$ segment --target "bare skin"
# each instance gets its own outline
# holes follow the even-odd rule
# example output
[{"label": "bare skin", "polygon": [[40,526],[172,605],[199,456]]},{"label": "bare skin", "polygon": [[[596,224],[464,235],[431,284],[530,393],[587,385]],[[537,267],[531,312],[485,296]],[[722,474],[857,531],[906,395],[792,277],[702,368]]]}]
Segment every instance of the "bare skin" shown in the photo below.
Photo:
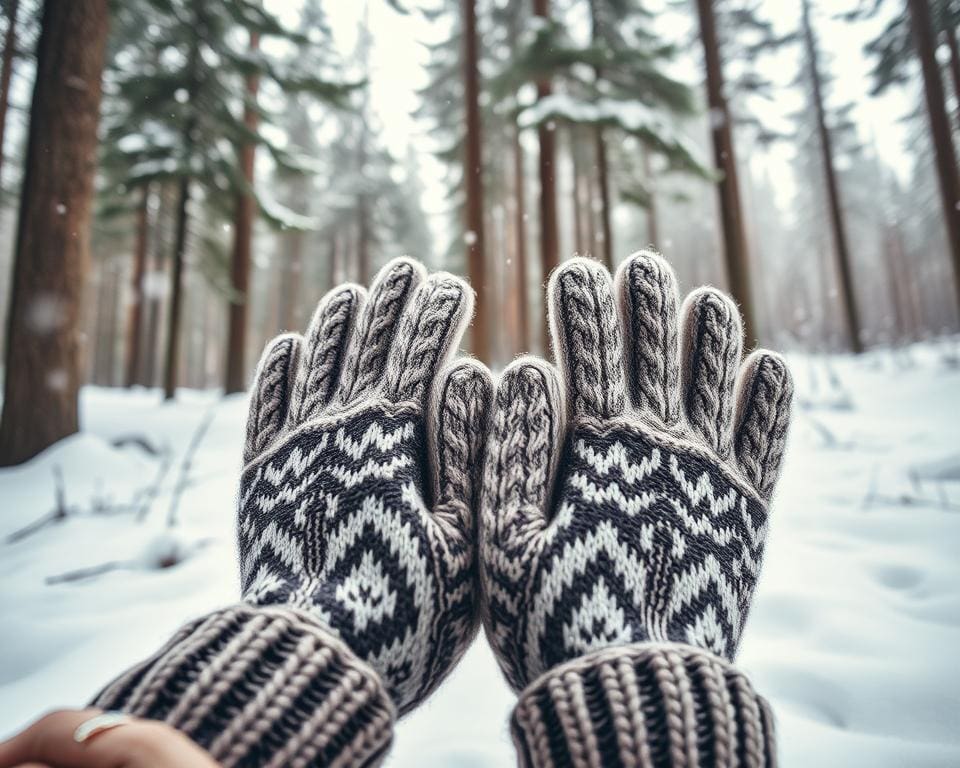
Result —
[{"label": "bare skin", "polygon": [[77,743],[73,737],[76,727],[102,712],[93,708],[81,710],[60,710],[47,714],[7,741],[0,743],[0,768],[218,768],[218,764],[202,749],[180,732],[161,722],[134,718],[132,722],[96,734],[83,743]]}]

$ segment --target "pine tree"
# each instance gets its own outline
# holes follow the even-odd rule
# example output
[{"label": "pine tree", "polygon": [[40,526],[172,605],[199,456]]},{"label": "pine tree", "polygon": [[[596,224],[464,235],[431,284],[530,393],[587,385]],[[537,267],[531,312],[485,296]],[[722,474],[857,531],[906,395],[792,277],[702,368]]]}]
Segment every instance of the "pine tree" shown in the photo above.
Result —
[{"label": "pine tree", "polygon": [[[867,45],[866,52],[874,57],[874,93],[881,93],[892,85],[910,80],[909,65],[919,59],[929,130],[934,144],[941,207],[952,264],[957,305],[960,310],[960,179],[941,71],[936,53],[940,39],[946,40],[949,54],[949,69],[953,78],[954,94],[960,107],[960,49],[957,42],[957,28],[960,23],[960,8],[955,0],[906,0],[907,14],[897,13],[877,37]],[[859,10],[847,16],[850,20],[875,13],[886,5],[885,0],[876,0],[866,12]]]},{"label": "pine tree", "polygon": [[80,384],[81,353],[78,329],[82,289],[87,272],[94,169],[92,161],[97,139],[102,75],[109,22],[108,1],[46,0],[41,21],[41,34],[37,50],[37,71],[31,107],[29,144],[27,148],[17,236],[16,253],[8,321],[3,408],[0,420],[0,466],[20,463],[78,429],[78,392]]},{"label": "pine tree", "polygon": [[[294,59],[285,61],[242,47],[238,30],[304,47],[314,44],[308,38],[288,30],[254,0],[229,0],[213,4],[197,0],[140,0],[157,21],[146,26],[137,43],[136,50],[148,52],[130,74],[117,76],[117,112],[108,139],[127,160],[126,188],[131,191],[150,182],[172,182],[178,186],[177,219],[174,241],[164,378],[165,397],[173,397],[178,377],[183,274],[189,249],[218,246],[223,224],[233,221],[238,200],[253,194],[259,212],[274,226],[299,227],[301,219],[255,189],[245,177],[239,155],[244,146],[262,146],[276,163],[296,167],[300,160],[272,141],[265,130],[251,128],[250,117],[255,111],[264,123],[269,116],[248,100],[245,85],[254,76],[287,92],[305,92],[326,103],[344,104],[354,86],[299,67]],[[227,293],[231,303],[245,302],[247,298],[230,283]],[[244,248],[242,242],[235,279],[245,277]],[[191,213],[198,204],[214,215],[203,221]],[[235,372],[244,368],[233,359],[227,368]],[[244,104],[251,107],[244,120]]]},{"label": "pine tree", "polygon": [[809,0],[802,0],[802,27],[805,55],[809,73],[809,79],[823,168],[823,174],[828,200],[833,244],[839,270],[845,326],[852,351],[856,354],[862,353],[864,348],[860,328],[860,320],[851,267],[851,259],[834,162],[833,139],[827,121],[824,89],[821,72],[821,63],[811,19]]}]

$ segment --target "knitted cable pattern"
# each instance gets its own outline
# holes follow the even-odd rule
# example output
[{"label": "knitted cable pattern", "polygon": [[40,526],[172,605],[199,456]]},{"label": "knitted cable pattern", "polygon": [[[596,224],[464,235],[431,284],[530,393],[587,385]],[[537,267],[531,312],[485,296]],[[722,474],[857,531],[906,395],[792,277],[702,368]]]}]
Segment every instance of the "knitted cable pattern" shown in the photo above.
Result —
[{"label": "knitted cable pattern", "polygon": [[297,367],[296,381],[287,416],[289,423],[300,424],[318,415],[323,407],[329,400],[337,380],[336,375],[341,367],[355,319],[364,300],[366,291],[359,286],[345,285],[329,294],[319,305],[308,332],[306,344],[310,357]]},{"label": "knitted cable pattern", "polygon": [[[283,354],[296,354],[303,362],[292,401],[281,406],[288,416],[271,435],[258,430],[258,444],[267,443],[242,473],[238,533],[243,597],[253,605],[287,605],[310,613],[379,673],[402,715],[433,691],[464,651],[477,627],[472,579],[473,549],[472,513],[487,406],[493,389],[484,367],[465,362],[436,375],[469,319],[471,296],[464,282],[447,274],[434,275],[415,286],[423,269],[409,260],[397,260],[383,269],[361,310],[354,291],[344,288],[321,303],[302,353],[282,339],[266,351],[251,402],[251,417],[265,409],[260,400],[277,398],[274,370]],[[329,352],[347,328],[354,329],[339,370]],[[302,368],[320,362],[323,375]]]},{"label": "knitted cable pattern", "polygon": [[680,416],[679,389],[679,359],[675,353],[677,348],[677,288],[672,272],[661,259],[630,259],[622,271],[623,279],[618,282],[621,317],[630,324],[626,341],[626,364],[631,395],[638,408],[657,416],[664,425],[675,425]]},{"label": "knitted cable pattern", "polygon": [[319,627],[314,618],[290,610],[236,605],[188,623],[152,657],[124,673],[100,693],[93,702],[98,707],[165,721],[204,747],[223,768],[258,768],[290,766],[378,765],[391,743],[395,709],[378,676],[338,639]]},{"label": "knitted cable pattern", "polygon": [[[767,527],[768,503],[784,449],[791,394],[790,376],[781,358],[769,352],[755,352],[739,375],[739,319],[731,302],[711,288],[695,292],[678,314],[674,273],[659,256],[643,253],[627,260],[616,276],[616,288],[600,265],[579,259],[562,266],[550,281],[550,308],[560,372],[540,361],[520,360],[506,370],[495,394],[481,507],[480,541],[484,626],[506,677],[516,690],[530,687],[537,678],[604,649],[682,645],[696,648],[719,665],[734,659],[759,573]],[[624,675],[620,696],[640,696],[641,709],[663,707],[665,743],[629,708],[612,719],[630,732],[611,727],[602,740],[583,713],[594,713],[597,685],[550,676],[546,688],[554,698],[548,724],[529,723],[532,755],[562,754],[556,765],[614,765],[635,763],[606,760],[614,749],[648,765],[700,765],[698,754],[727,755],[733,742],[716,734],[691,740],[690,722],[702,731],[711,720],[688,697],[688,678],[679,674],[691,660],[669,653],[648,658],[656,681],[678,687],[676,696],[631,687],[630,679],[650,674],[648,667],[611,667],[602,673]],[[716,703],[723,687],[706,681],[707,701]],[[619,365],[610,364],[611,350],[623,350]]]}]

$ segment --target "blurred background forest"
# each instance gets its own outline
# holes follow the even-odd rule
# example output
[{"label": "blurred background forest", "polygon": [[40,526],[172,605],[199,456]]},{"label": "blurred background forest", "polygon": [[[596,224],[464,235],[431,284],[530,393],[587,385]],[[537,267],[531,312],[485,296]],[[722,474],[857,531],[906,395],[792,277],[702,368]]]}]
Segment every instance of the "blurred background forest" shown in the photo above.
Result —
[{"label": "blurred background forest", "polygon": [[369,0],[346,3],[320,0],[3,0],[3,55],[0,76],[0,312],[6,321],[0,465],[20,463],[78,428],[77,395],[81,385],[161,387],[169,400],[182,387],[243,391],[264,341],[284,329],[303,330],[320,295],[341,280],[367,281],[386,260],[404,253],[469,278],[479,298],[467,348],[496,369],[520,352],[546,352],[542,286],[551,268],[576,252],[615,266],[627,254],[652,244],[674,264],[685,289],[708,282],[731,290],[743,310],[750,343],[816,352],[902,347],[912,340],[940,338],[944,358],[956,360],[960,277],[960,189],[955,142],[960,128],[960,3],[952,0]]}]

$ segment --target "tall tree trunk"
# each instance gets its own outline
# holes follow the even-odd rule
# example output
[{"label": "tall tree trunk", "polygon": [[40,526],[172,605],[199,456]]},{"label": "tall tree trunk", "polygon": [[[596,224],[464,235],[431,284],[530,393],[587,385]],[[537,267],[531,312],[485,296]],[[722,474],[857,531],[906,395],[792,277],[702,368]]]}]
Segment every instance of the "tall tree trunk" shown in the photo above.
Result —
[{"label": "tall tree trunk", "polygon": [[16,47],[16,34],[19,0],[11,0],[9,7],[7,25],[4,40],[4,47],[2,57],[2,66],[0,66],[0,187],[2,187],[2,172],[4,160],[5,132],[6,120],[9,103],[9,93]]},{"label": "tall tree trunk", "polygon": [[949,66],[957,109],[960,110],[960,46],[958,42],[956,31],[951,24],[949,20],[949,5],[946,5],[941,9],[944,17],[939,25],[947,41],[949,53]]},{"label": "tall tree trunk", "polygon": [[147,296],[147,313],[143,352],[142,384],[149,387],[157,386],[161,328],[162,300],[157,289],[164,279],[166,264],[165,254],[168,243],[167,237],[172,217],[171,199],[173,190],[166,184],[161,184],[158,189],[158,206],[155,223],[149,282],[150,289]]},{"label": "tall tree trunk", "polygon": [[117,344],[119,333],[119,299],[121,284],[119,265],[112,260],[105,266],[105,283],[106,287],[104,329],[103,338],[98,340],[104,347],[103,367],[104,371],[104,385],[113,386],[116,381]]},{"label": "tall tree trunk", "polygon": [[341,237],[338,231],[334,230],[329,234],[328,251],[328,291],[339,282],[341,254]]},{"label": "tall tree trunk", "polygon": [[[602,125],[595,125],[594,130],[594,138],[597,173],[597,182],[600,194],[601,214],[601,259],[609,271],[613,271],[613,244],[610,203],[609,174],[605,137]],[[591,42],[596,45],[599,41],[600,31],[600,16],[597,0],[590,0],[589,4],[591,23]],[[594,81],[599,82],[602,77],[602,71],[600,67],[594,67]]]},{"label": "tall tree trunk", "polygon": [[143,285],[146,268],[149,225],[149,200],[150,190],[149,185],[144,185],[141,190],[141,198],[137,213],[137,227],[134,254],[134,261],[131,279],[131,293],[128,312],[126,352],[125,386],[131,387],[140,381],[142,366],[141,346],[144,299]]},{"label": "tall tree trunk", "polygon": [[483,189],[482,131],[479,104],[479,79],[475,0],[462,0],[464,56],[464,91],[466,122],[466,136],[464,162],[464,175],[466,190],[466,256],[470,282],[476,294],[476,306],[471,338],[473,354],[481,361],[490,364],[490,330],[488,322],[488,283],[486,264]]},{"label": "tall tree trunk", "polygon": [[516,285],[515,295],[517,303],[518,333],[519,337],[516,341],[515,349],[519,352],[530,352],[529,291],[527,256],[526,204],[524,162],[524,156],[518,127],[513,129],[513,163],[515,206],[515,233],[516,237],[515,250],[516,263],[514,271],[514,278]]},{"label": "tall tree trunk", "polygon": [[24,178],[22,188],[8,318],[3,410],[0,420],[0,466],[18,464],[78,430],[78,397],[82,366],[78,328],[84,283],[89,267],[89,239],[102,75],[109,22],[108,0],[46,0],[42,13]]},{"label": "tall tree trunk", "polygon": [[301,231],[289,232],[285,237],[288,247],[286,262],[282,267],[280,284],[281,288],[280,305],[280,326],[282,330],[292,331],[300,328],[299,307],[300,283],[303,278],[303,257],[305,233]]},{"label": "tall tree trunk", "polygon": [[188,231],[188,210],[190,202],[190,189],[191,183],[189,177],[182,176],[179,183],[178,193],[176,234],[171,275],[170,303],[168,317],[163,386],[165,400],[171,400],[175,398],[177,384],[179,379],[180,357],[180,330],[183,300],[183,271]]},{"label": "tall tree trunk", "polygon": [[586,222],[586,230],[585,235],[587,252],[592,254],[596,252],[597,246],[596,218],[595,189],[593,174],[588,173],[584,177],[583,182],[585,202],[584,203],[584,210]]},{"label": "tall tree trunk", "polygon": [[647,236],[649,244],[655,249],[660,250],[658,226],[658,219],[656,203],[656,187],[651,163],[650,152],[647,148],[642,148],[642,160],[643,164],[645,181],[647,185],[649,197],[646,209]]},{"label": "tall tree trunk", "polygon": [[[542,278],[545,282],[553,270],[559,263],[559,249],[557,225],[557,211],[555,165],[556,149],[555,144],[556,132],[550,124],[545,122],[538,126],[539,155],[538,162],[538,170],[540,189],[540,225],[541,235],[540,242]],[[552,86],[548,77],[537,80],[536,86],[538,102],[552,95]],[[549,0],[533,0],[533,14],[545,21],[549,21]],[[542,339],[542,348],[545,355],[550,354],[549,327],[545,311],[543,312]]]},{"label": "tall tree trunk", "polygon": [[[240,170],[246,187],[238,193],[236,202],[233,249],[231,263],[231,280],[234,293],[230,300],[228,314],[228,334],[224,389],[224,394],[231,394],[245,390],[246,372],[245,357],[247,334],[247,323],[250,299],[249,290],[249,281],[255,201],[252,191],[254,182],[255,142],[244,142],[239,149]],[[244,125],[248,131],[255,134],[259,122],[256,104],[259,85],[259,75],[254,73],[247,76],[245,83]],[[259,48],[260,35],[255,31],[250,31],[248,50],[253,55]]]},{"label": "tall tree trunk", "polygon": [[572,215],[574,226],[574,252],[581,255],[586,252],[584,238],[582,215],[582,209],[581,180],[583,171],[581,153],[578,146],[579,133],[576,125],[572,124],[569,129],[570,154],[572,169],[571,197]]},{"label": "tall tree trunk", "polygon": [[804,42],[809,65],[816,119],[821,151],[823,169],[826,187],[833,240],[840,280],[844,320],[851,349],[856,355],[863,352],[859,315],[851,266],[851,256],[849,251],[834,164],[831,135],[827,126],[816,42],[810,18],[809,0],[802,0],[802,21]]},{"label": "tall tree trunk", "polygon": [[726,100],[721,60],[712,0],[696,0],[706,68],[708,104],[711,116],[711,127],[714,162],[723,175],[717,185],[723,235],[724,257],[730,290],[741,309],[747,348],[753,346],[757,337],[750,284],[747,245],[745,237],[729,108]]},{"label": "tall tree trunk", "polygon": [[[189,230],[189,210],[191,190],[191,178],[184,174],[179,181],[176,221],[176,229],[171,276],[171,285],[163,383],[165,401],[175,399],[180,363],[180,331],[183,300],[183,274]],[[196,14],[193,36],[187,62],[189,76],[186,102],[193,106],[184,123],[182,137],[183,153],[189,167],[194,151],[194,133],[197,121],[196,94],[200,84],[199,67],[200,42],[203,32],[199,10]]]},{"label": "tall tree trunk", "polygon": [[611,207],[609,187],[609,173],[605,138],[603,129],[600,125],[594,127],[597,167],[597,182],[600,194],[601,233],[602,243],[601,251],[602,261],[609,270],[613,271],[613,241],[611,219]]},{"label": "tall tree trunk", "polygon": [[935,152],[942,206],[952,260],[954,281],[958,307],[960,307],[960,179],[957,172],[957,164],[949,120],[946,113],[944,93],[939,67],[935,53],[937,47],[927,0],[908,0],[915,45],[922,69],[925,97]]}]

